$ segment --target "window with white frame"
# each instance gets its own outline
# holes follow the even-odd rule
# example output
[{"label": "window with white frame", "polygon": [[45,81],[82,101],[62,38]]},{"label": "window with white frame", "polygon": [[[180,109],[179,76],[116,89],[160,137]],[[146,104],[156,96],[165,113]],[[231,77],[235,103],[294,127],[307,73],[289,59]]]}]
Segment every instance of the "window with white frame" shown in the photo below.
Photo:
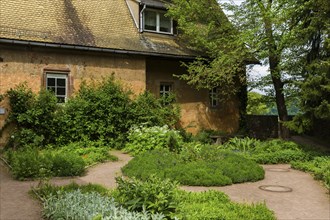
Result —
[{"label": "window with white frame", "polygon": [[209,91],[210,102],[210,106],[213,107],[218,107],[219,105],[219,88],[217,87],[214,88]]},{"label": "window with white frame", "polygon": [[167,17],[165,17],[166,11],[151,9],[147,9],[149,8],[145,9],[143,19],[143,29],[146,31],[156,32],[160,33],[164,33],[173,34],[173,22],[171,18]]},{"label": "window with white frame", "polygon": [[160,97],[168,97],[171,93],[173,89],[172,84],[170,83],[161,83],[160,86]]},{"label": "window with white frame", "polygon": [[46,73],[46,88],[54,93],[57,98],[58,102],[59,103],[63,103],[66,101],[68,94],[68,75],[67,73],[47,72]]}]

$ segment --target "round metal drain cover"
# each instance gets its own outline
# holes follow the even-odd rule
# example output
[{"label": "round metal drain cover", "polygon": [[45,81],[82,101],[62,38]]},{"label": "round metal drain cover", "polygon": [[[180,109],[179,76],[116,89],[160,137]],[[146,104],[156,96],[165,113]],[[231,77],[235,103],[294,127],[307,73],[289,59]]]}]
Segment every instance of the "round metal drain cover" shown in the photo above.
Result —
[{"label": "round metal drain cover", "polygon": [[266,191],[275,192],[291,192],[293,191],[292,188],[278,185],[262,185],[264,186],[259,186],[259,189]]},{"label": "round metal drain cover", "polygon": [[284,168],[266,168],[265,170],[273,172],[288,172],[291,170]]}]

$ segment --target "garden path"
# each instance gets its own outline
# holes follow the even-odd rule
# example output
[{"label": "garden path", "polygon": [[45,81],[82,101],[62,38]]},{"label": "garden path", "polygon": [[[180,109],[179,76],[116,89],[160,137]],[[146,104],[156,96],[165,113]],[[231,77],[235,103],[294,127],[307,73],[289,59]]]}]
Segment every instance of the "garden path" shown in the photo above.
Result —
[{"label": "garden path", "polygon": [[[330,211],[329,192],[318,182],[314,180],[309,174],[291,169],[289,165],[265,165],[266,176],[264,180],[253,183],[246,183],[223,187],[181,187],[187,190],[194,191],[202,191],[210,189],[220,190],[228,194],[232,200],[239,202],[265,202],[268,207],[274,211],[278,219],[287,220],[292,219],[321,220],[330,219]],[[37,220],[41,219],[41,205],[30,197],[28,193],[32,186],[37,186],[38,181],[24,181],[24,182],[13,180],[4,164],[0,163],[0,220]],[[50,181],[57,185],[69,184],[72,181],[82,184],[91,182],[101,184],[107,187],[112,188],[116,186],[115,177],[120,175],[120,168],[132,158],[128,155],[117,151],[111,153],[119,157],[119,161],[101,164],[90,168],[86,176],[74,178],[54,178]],[[292,188],[292,192],[267,192],[258,188],[263,185],[279,185]]]}]

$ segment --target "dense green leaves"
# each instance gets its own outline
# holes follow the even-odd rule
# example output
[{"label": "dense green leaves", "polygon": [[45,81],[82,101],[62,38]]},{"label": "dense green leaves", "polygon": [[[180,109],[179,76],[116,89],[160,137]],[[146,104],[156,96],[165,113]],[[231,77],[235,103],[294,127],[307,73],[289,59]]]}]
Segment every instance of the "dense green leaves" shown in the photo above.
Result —
[{"label": "dense green leaves", "polygon": [[216,1],[202,0],[173,0],[171,5],[169,5],[169,16],[173,17],[178,23],[178,27],[180,31],[179,38],[187,44],[192,49],[200,52],[203,56],[186,65],[189,73],[181,75],[181,78],[187,81],[198,88],[204,88],[211,89],[215,87],[220,87],[221,98],[227,98],[236,93],[239,88],[238,83],[245,83],[245,68],[244,63],[248,58],[245,48],[244,43],[237,38],[237,33],[229,22]]},{"label": "dense green leaves", "polygon": [[11,107],[10,116],[10,120],[17,125],[17,129],[10,140],[7,146],[18,147],[30,146],[43,147],[48,144],[57,145],[65,145],[71,142],[87,141],[98,141],[110,147],[122,148],[127,136],[126,134],[132,126],[143,124],[150,126],[162,126],[166,125],[173,126],[179,119],[180,112],[178,107],[173,103],[175,99],[168,100],[158,99],[149,93],[140,94],[134,101],[130,97],[131,93],[125,90],[112,78],[108,78],[101,81],[82,85],[76,96],[69,99],[67,103],[60,105],[56,103],[56,97],[51,93],[47,91],[42,91],[37,95],[33,94],[31,90],[25,86],[21,85],[7,92]]},{"label": "dense green leaves", "polygon": [[[182,149],[182,153],[176,154],[165,149],[161,150],[154,150],[137,156],[126,165],[122,170],[125,175],[132,176],[142,179],[147,179],[149,175],[155,175],[163,179],[168,178],[177,181],[181,184],[188,185],[219,186],[248,181],[256,181],[262,179],[264,176],[264,172],[262,168],[254,162],[243,157],[230,152],[218,150],[215,146],[207,145],[200,145],[194,146],[190,144]],[[189,148],[185,150],[184,148]]]}]

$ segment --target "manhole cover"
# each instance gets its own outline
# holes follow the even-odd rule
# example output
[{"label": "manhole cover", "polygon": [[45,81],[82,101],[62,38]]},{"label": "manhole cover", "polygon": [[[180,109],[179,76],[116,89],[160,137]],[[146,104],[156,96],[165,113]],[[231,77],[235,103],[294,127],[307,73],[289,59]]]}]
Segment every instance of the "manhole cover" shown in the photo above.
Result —
[{"label": "manhole cover", "polygon": [[273,172],[288,172],[291,170],[284,168],[266,168],[265,170]]},{"label": "manhole cover", "polygon": [[293,191],[292,188],[278,185],[262,185],[264,186],[259,186],[259,189],[272,192],[291,192]]}]

